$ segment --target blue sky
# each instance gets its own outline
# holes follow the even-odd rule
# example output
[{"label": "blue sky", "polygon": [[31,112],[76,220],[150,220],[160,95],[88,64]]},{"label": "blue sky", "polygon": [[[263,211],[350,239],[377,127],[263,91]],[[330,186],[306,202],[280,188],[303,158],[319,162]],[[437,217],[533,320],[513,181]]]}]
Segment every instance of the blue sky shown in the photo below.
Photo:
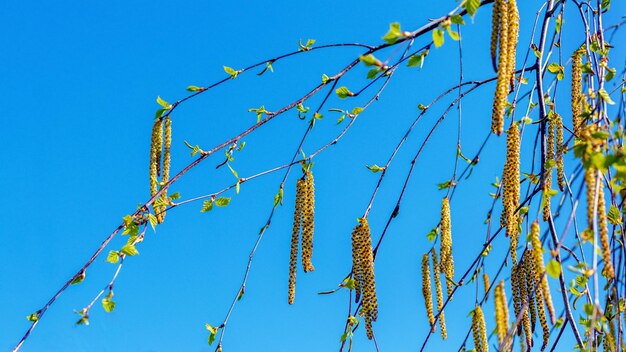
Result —
[{"label": "blue sky", "polygon": [[[298,40],[316,39],[318,44],[358,42],[378,45],[391,22],[400,22],[403,29],[415,29],[455,7],[456,2],[330,2],[161,1],[55,2],[22,1],[5,4],[0,19],[4,48],[0,53],[3,141],[0,176],[6,200],[0,206],[0,233],[4,244],[0,314],[0,350],[12,347],[28,327],[25,316],[38,309],[85,261],[122,219],[148,198],[148,158],[150,131],[158,95],[171,102],[185,96],[187,85],[207,85],[224,77],[222,65],[238,68],[297,49]],[[378,178],[363,165],[383,164],[418,112],[417,104],[425,104],[458,81],[458,45],[447,37],[444,47],[431,51],[422,70],[402,66],[378,101],[361,115],[344,139],[315,158],[316,226],[313,274],[298,273],[296,305],[286,305],[289,244],[297,168],[290,174],[285,191],[285,204],[278,209],[256,255],[244,299],[235,307],[224,342],[224,351],[336,351],[348,310],[346,291],[323,296],[316,293],[335,288],[350,269],[350,231],[364,211]],[[97,303],[90,315],[90,327],[73,325],[79,317],[72,312],[86,306],[108,281],[116,268],[99,256],[82,284],[70,287],[51,308],[24,346],[23,351],[207,351],[205,323],[219,325],[238,289],[249,252],[272,207],[272,201],[284,172],[280,171],[244,184],[229,206],[201,214],[198,202],[171,211],[162,225],[139,245],[140,255],[126,260],[115,286],[116,310],[107,315]],[[380,312],[375,331],[382,351],[414,351],[420,346],[428,327],[421,292],[419,262],[431,245],[425,234],[438,223],[440,202],[444,194],[436,185],[451,177],[454,163],[458,114],[455,109],[442,123],[420,158],[398,217],[392,224],[375,263]],[[184,139],[207,150],[253,124],[257,118],[246,109],[263,105],[270,111],[286,105],[317,85],[323,72],[331,76],[364,51],[356,48],[338,48],[307,53],[274,64],[275,72],[258,77],[251,71],[181,106],[173,116],[173,170],[179,170],[192,161]],[[469,179],[462,181],[452,203],[456,272],[464,271],[482,246],[486,228],[483,223],[491,203],[491,184],[502,170],[504,138],[492,138]],[[232,165],[243,177],[289,162],[307,125],[293,111],[280,116],[249,137]],[[373,206],[369,221],[376,240],[395,204],[410,161],[429,130],[449,102],[449,98],[433,108],[418,125],[392,165]],[[462,28],[465,79],[478,80],[492,76],[488,45],[491,9],[486,6]],[[473,156],[489,131],[493,85],[489,83],[463,100],[462,152]],[[224,157],[219,152],[192,171],[172,188],[186,199],[215,192],[234,181],[227,168],[215,169]],[[433,337],[428,349],[456,350],[468,330],[475,295],[474,284],[464,287],[447,309],[449,339],[444,344],[438,335]],[[304,146],[305,153],[316,150],[340,132],[335,113],[325,111]],[[563,46],[565,58],[581,39],[581,26],[570,3],[565,15]],[[521,8],[520,62],[529,42],[529,34],[539,1],[530,1]],[[509,242],[500,237],[487,261],[487,273],[496,273]],[[349,109],[362,104],[376,91],[372,89],[352,101],[331,97],[325,108]],[[366,67],[359,66],[340,83],[357,89],[365,84]],[[373,347],[360,328],[355,335],[355,351],[371,351]],[[616,23],[626,5],[616,1],[604,24]],[[622,66],[624,49],[615,48],[611,66]],[[306,104],[313,108],[321,102],[321,94]],[[415,43],[416,49],[431,40],[428,35]],[[118,249],[125,239],[116,238],[110,249]],[[379,54],[380,59],[396,54],[394,49]],[[484,311],[492,316],[491,300]],[[530,160],[524,160],[522,168],[530,169]]]}]

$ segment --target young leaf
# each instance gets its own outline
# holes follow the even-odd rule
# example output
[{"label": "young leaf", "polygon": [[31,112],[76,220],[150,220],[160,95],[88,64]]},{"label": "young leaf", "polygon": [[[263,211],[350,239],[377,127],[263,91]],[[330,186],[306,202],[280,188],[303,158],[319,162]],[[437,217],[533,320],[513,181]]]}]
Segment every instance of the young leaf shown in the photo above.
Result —
[{"label": "young leaf", "polygon": [[201,209],[201,212],[207,212],[212,210],[213,206],[213,201],[211,200],[205,200]]},{"label": "young leaf", "polygon": [[167,110],[172,106],[169,103],[164,100],[159,96],[158,95],[156,102],[160,105],[165,109]]},{"label": "young leaf", "polygon": [[389,30],[382,39],[388,43],[388,44],[392,44],[402,37],[402,33],[400,27],[400,23],[396,22],[390,24]]},{"label": "young leaf", "polygon": [[335,91],[339,98],[344,99],[349,96],[354,96],[354,92],[353,94],[347,87],[343,86],[342,86]]},{"label": "young leaf", "polygon": [[83,270],[81,273],[74,277],[72,281],[71,280],[71,284],[77,284],[82,283],[86,276],[86,272]]},{"label": "young leaf", "polygon": [[375,164],[370,166],[368,165],[366,165],[366,168],[375,173],[385,170],[385,168],[383,167],[379,167],[379,166]]},{"label": "young leaf", "polygon": [[482,1],[478,0],[465,0],[462,5],[463,7],[471,17],[473,17],[480,6]]},{"label": "young leaf", "polygon": [[232,79],[236,78],[240,71],[237,71],[232,68],[227,66],[223,66],[224,71],[231,76],[231,80]]},{"label": "young leaf", "polygon": [[598,93],[603,100],[608,104],[610,105],[614,105],[615,103],[611,98],[604,88],[602,88],[598,90]]},{"label": "young leaf", "polygon": [[554,278],[558,278],[561,272],[561,266],[556,260],[552,259],[553,260],[550,260],[546,266],[546,273],[552,277]]},{"label": "young leaf", "polygon": [[442,46],[444,43],[444,33],[441,29],[437,28],[433,30],[432,35],[432,39],[434,43],[437,48]]},{"label": "young leaf", "polygon": [[26,319],[32,322],[34,322],[38,321],[39,317],[38,311],[27,316]]},{"label": "young leaf", "polygon": [[193,85],[191,85],[186,88],[187,91],[192,92],[203,91],[204,89],[204,88]]},{"label": "young leaf", "polygon": [[112,250],[110,250],[106,260],[110,263],[117,263],[119,260],[119,252]]},{"label": "young leaf", "polygon": [[384,64],[373,55],[371,54],[367,54],[369,55],[361,56],[360,55],[359,60],[365,64],[367,66],[373,66],[382,67],[383,65]]},{"label": "young leaf", "polygon": [[220,197],[215,201],[215,205],[222,207],[223,207],[227,206],[230,202],[231,199],[227,197]]},{"label": "young leaf", "polygon": [[134,256],[138,254],[140,254],[139,253],[135,246],[131,244],[127,244],[123,246],[122,247],[120,251],[124,254],[128,256]]}]

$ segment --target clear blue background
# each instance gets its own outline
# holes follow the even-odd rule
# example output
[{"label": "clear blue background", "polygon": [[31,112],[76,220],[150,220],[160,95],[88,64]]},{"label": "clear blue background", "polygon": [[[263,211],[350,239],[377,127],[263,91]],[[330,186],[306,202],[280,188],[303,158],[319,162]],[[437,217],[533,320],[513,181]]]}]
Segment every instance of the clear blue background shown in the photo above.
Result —
[{"label": "clear blue background", "polygon": [[[316,39],[318,44],[349,42],[379,44],[390,22],[401,22],[403,29],[414,29],[456,7],[455,1],[337,2],[156,1],[62,2],[19,1],[5,3],[0,14],[0,66],[3,130],[0,176],[4,199],[0,207],[0,234],[3,245],[0,298],[0,349],[9,350],[29,327],[25,316],[37,310],[85,261],[123,217],[148,198],[148,150],[157,94],[171,102],[186,95],[185,87],[192,84],[202,86],[224,77],[223,64],[236,68],[297,49],[298,40]],[[199,202],[171,211],[155,235],[151,231],[139,248],[140,255],[127,260],[115,285],[116,311],[106,315],[98,302],[90,314],[91,326],[75,326],[77,314],[110,279],[115,267],[99,256],[81,285],[70,287],[48,312],[24,346],[23,351],[207,351],[205,323],[219,325],[239,287],[249,251],[267,217],[283,171],[244,184],[229,206],[201,215]],[[429,54],[423,70],[401,67],[378,102],[361,115],[344,140],[315,158],[316,197],[315,273],[298,275],[296,305],[287,306],[288,255],[297,167],[285,187],[285,205],[279,208],[255,258],[245,297],[234,310],[224,342],[224,351],[337,351],[347,312],[346,291],[321,297],[317,292],[335,288],[350,268],[350,231],[365,208],[378,177],[365,169],[364,164],[382,164],[417,113],[417,104],[425,104],[458,81],[458,45],[447,37],[445,45]],[[440,202],[444,194],[435,185],[450,178],[454,163],[458,117],[455,109],[442,123],[420,160],[397,219],[392,224],[379,253],[376,272],[380,312],[375,328],[381,351],[416,351],[427,331],[419,268],[422,254],[431,247],[425,234],[438,223]],[[274,64],[275,72],[258,77],[251,71],[181,106],[173,116],[173,170],[179,170],[192,160],[182,140],[209,149],[256,122],[247,109],[262,105],[273,111],[294,100],[318,84],[322,73],[332,75],[364,51],[353,47],[309,52]],[[460,276],[480,249],[487,229],[483,222],[491,203],[489,184],[500,174],[504,155],[502,138],[492,138],[471,177],[461,183],[452,202],[455,263]],[[248,143],[233,165],[242,177],[288,162],[307,126],[289,111],[244,140]],[[449,99],[434,107],[418,126],[390,168],[369,218],[376,240],[394,205],[411,158]],[[492,76],[488,45],[491,10],[488,5],[462,28],[466,79],[482,79]],[[471,157],[489,131],[493,84],[488,84],[463,101],[462,152]],[[226,168],[215,170],[223,155],[218,152],[173,187],[185,199],[214,192],[235,180]],[[475,296],[473,284],[463,288],[446,310],[449,338],[445,344],[434,335],[427,350],[456,350],[466,333]],[[334,113],[324,112],[325,118],[319,122],[303,148],[310,153],[339,133]],[[563,46],[565,60],[582,39],[582,27],[571,3],[565,14]],[[534,14],[541,1],[524,1],[518,63],[526,52]],[[487,260],[487,272],[494,274],[509,244],[502,236]],[[366,67],[359,66],[340,83],[356,90],[365,83]],[[370,89],[360,98],[342,101],[333,96],[326,106],[350,109],[369,99],[374,90]],[[626,3],[615,1],[604,23],[610,25],[626,12]],[[355,336],[355,351],[374,350],[360,327]],[[612,66],[622,66],[624,50],[614,49]],[[562,84],[562,102],[568,102],[568,77]],[[383,60],[397,53],[392,50],[376,55]],[[516,112],[516,120],[524,116],[525,101]],[[416,42],[416,48],[430,41],[429,34]],[[315,109],[322,95],[305,104]],[[560,112],[568,117],[568,103],[561,103]],[[125,239],[117,238],[110,249],[119,248]],[[530,169],[530,160],[524,161],[523,172]],[[492,317],[491,300],[484,309]]]}]

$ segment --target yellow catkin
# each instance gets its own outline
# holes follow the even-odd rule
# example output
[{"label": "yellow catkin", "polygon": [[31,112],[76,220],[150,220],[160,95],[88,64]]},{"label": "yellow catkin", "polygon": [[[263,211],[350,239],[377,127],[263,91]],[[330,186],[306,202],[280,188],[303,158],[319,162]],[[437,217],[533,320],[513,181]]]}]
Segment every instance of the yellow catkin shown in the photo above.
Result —
[{"label": "yellow catkin", "polygon": [[305,187],[304,180],[298,178],[296,186],[296,194],[294,212],[293,227],[292,232],[290,253],[289,272],[288,297],[288,303],[293,305],[295,298],[296,277],[299,239],[302,217],[302,212],[304,188]]},{"label": "yellow catkin", "polygon": [[487,295],[490,289],[490,280],[487,274],[485,273],[483,273],[483,275],[484,291],[485,295]]},{"label": "yellow catkin", "polygon": [[[434,332],[436,328],[434,311],[432,297],[432,289],[430,275],[431,277],[429,262],[429,254],[425,253],[422,258],[422,293],[424,298],[428,321],[431,328],[431,332]],[[436,268],[434,271],[436,272]]]},{"label": "yellow catkin", "polygon": [[544,196],[543,220],[548,222],[551,212],[550,194],[548,194],[552,188],[552,166],[555,162],[555,127],[556,127],[554,115],[553,113],[548,116],[547,129],[547,137],[546,166],[544,174],[544,189],[543,187]]},{"label": "yellow catkin", "polygon": [[[511,281],[513,304],[513,313],[516,318],[521,310],[521,306],[523,290],[522,286],[518,278],[519,264],[513,264],[511,271]],[[521,329],[517,330],[518,336],[524,331]]]},{"label": "yellow catkin", "polygon": [[150,193],[152,197],[157,193],[158,189],[158,174],[157,170],[160,167],[156,165],[160,162],[160,158],[156,157],[161,149],[162,141],[162,121],[158,118],[154,123],[151,136],[150,163],[149,173],[150,183]]},{"label": "yellow catkin", "polygon": [[452,254],[451,218],[449,200],[446,196],[442,201],[441,220],[441,246],[440,251],[441,255],[440,272],[445,274],[446,280],[447,296],[452,300],[454,269],[454,262]]},{"label": "yellow catkin", "polygon": [[508,39],[506,51],[507,50],[508,63],[507,61],[507,70],[509,77],[510,86],[513,87],[514,85],[514,77],[516,61],[516,50],[518,41],[519,31],[519,21],[520,23],[519,11],[517,5],[516,0],[509,0],[507,8],[508,23],[507,34]]},{"label": "yellow catkin", "polygon": [[[508,304],[505,292],[504,284],[504,280],[501,280],[499,284],[495,287],[494,294],[495,309],[496,323],[496,331],[498,338],[498,343],[501,344],[505,340],[507,333],[509,325],[509,319]],[[504,346],[504,351],[508,350],[507,346]]]},{"label": "yellow catkin", "polygon": [[542,331],[542,345],[541,350],[543,351],[549,342],[549,338],[550,330],[547,322],[546,313],[543,304],[541,303],[544,299],[543,295],[542,290],[538,289],[535,293],[536,295],[537,307],[537,311],[540,324]]},{"label": "yellow catkin", "polygon": [[571,105],[573,129],[575,135],[579,135],[582,124],[582,108],[581,110],[582,102],[582,73],[581,69],[582,63],[582,58],[584,51],[579,49],[575,51],[572,57],[571,72],[572,70],[571,93]]},{"label": "yellow catkin", "polygon": [[[522,307],[529,305],[529,293],[527,290],[527,285],[525,273],[525,263],[523,263],[528,260],[525,255],[518,265],[517,275],[518,275],[517,279],[522,290],[521,295],[521,303]],[[532,336],[531,323],[529,314],[529,310],[528,308],[523,311],[522,317],[522,327],[524,334],[526,338],[526,344],[530,350],[533,345],[533,340]]]},{"label": "yellow catkin", "polygon": [[496,57],[498,44],[500,21],[500,17],[501,13],[500,8],[504,1],[494,1],[492,12],[492,25],[491,29],[490,50],[491,57],[492,61],[493,68],[497,73],[497,62],[496,64],[497,55]]},{"label": "yellow catkin", "polygon": [[370,229],[367,218],[361,218],[352,233],[353,257],[353,274],[355,281],[356,297],[356,301],[361,300],[362,304],[361,313],[364,317],[366,325],[366,331],[368,339],[373,339],[372,322],[377,320],[378,308],[374,272],[374,264]]},{"label": "yellow catkin", "polygon": [[566,151],[566,146],[564,145],[563,124],[561,116],[555,113],[556,144],[556,154],[555,158],[557,173],[557,183],[560,190],[564,192],[565,186],[565,182],[564,159],[564,154]]},{"label": "yellow catkin", "polygon": [[596,182],[596,170],[592,167],[587,168],[585,171],[586,195],[587,201],[587,225],[589,231],[593,231],[593,223],[595,211],[595,203],[594,205],[596,190],[595,184]]},{"label": "yellow catkin", "polygon": [[[171,159],[171,151],[172,133],[171,120],[170,116],[166,116],[164,120],[163,154],[162,176],[161,181],[162,184],[166,184],[169,180]],[[163,223],[166,214],[165,210],[168,203],[167,188],[161,193],[161,198],[163,206],[161,206],[158,214],[157,215],[157,223]]]},{"label": "yellow catkin", "polygon": [[531,257],[533,255],[528,251],[522,262],[522,266],[524,273],[526,289],[525,292],[529,306],[528,308],[531,327],[531,331],[534,331],[536,322],[536,312],[535,293],[534,270],[533,261]]},{"label": "yellow catkin", "polygon": [[439,265],[438,257],[435,248],[432,251],[432,257],[434,277],[436,292],[437,311],[439,312],[439,318],[438,318],[441,330],[441,334],[443,339],[447,339],[447,331],[444,312],[443,309],[444,300],[443,297],[443,291],[441,281],[440,274],[437,269]]},{"label": "yellow catkin", "polygon": [[615,320],[618,320],[621,314],[614,315],[615,313],[619,313],[619,310],[614,310],[615,306],[620,304],[616,300],[616,289],[614,285],[612,288],[612,294],[609,294],[607,297],[606,307],[604,315],[607,320],[608,329],[604,331],[603,346],[605,352],[616,352],[616,333]]},{"label": "yellow catkin", "polygon": [[615,277],[615,273],[611,257],[611,252],[607,219],[604,195],[603,184],[601,181],[598,190],[598,207],[597,211],[598,217],[598,229],[602,252],[603,261],[604,261],[603,275],[608,279],[612,279]]},{"label": "yellow catkin", "polygon": [[[535,273],[535,281],[537,284],[537,292],[541,291],[542,297],[549,314],[551,323],[554,324],[555,320],[555,313],[547,278],[543,256],[543,250],[540,239],[540,230],[538,221],[534,221],[531,226],[531,230],[530,237],[533,248],[532,250]],[[541,300],[537,299],[537,309],[541,304]]]},{"label": "yellow catkin", "polygon": [[477,306],[474,311],[472,319],[472,330],[474,342],[475,350],[478,352],[488,352],[488,346],[487,331],[486,327],[485,318],[481,307]]},{"label": "yellow catkin", "polygon": [[496,7],[500,15],[499,35],[498,76],[494,98],[492,113],[492,120],[491,129],[493,133],[499,135],[503,132],[504,124],[504,114],[507,101],[507,96],[509,92],[510,76],[509,71],[508,42],[509,28],[508,4],[503,0],[495,0],[500,3]]},{"label": "yellow catkin", "polygon": [[305,185],[304,200],[302,212],[302,263],[304,272],[313,271],[314,267],[311,261],[313,248],[314,222],[315,193],[314,186],[314,178],[311,171],[307,171],[305,175]]},{"label": "yellow catkin", "polygon": [[510,251],[513,264],[517,262],[517,250],[519,234],[518,225],[519,218],[515,213],[520,201],[520,138],[518,125],[514,122],[507,132],[507,146],[506,159],[503,173],[502,186],[503,217],[506,227],[506,233],[510,240]]}]

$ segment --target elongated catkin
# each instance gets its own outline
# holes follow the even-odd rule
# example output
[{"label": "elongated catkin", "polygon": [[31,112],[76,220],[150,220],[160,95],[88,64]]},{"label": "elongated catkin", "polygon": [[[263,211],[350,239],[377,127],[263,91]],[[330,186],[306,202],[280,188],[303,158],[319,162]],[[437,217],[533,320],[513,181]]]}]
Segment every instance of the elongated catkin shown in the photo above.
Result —
[{"label": "elongated catkin", "polygon": [[451,223],[451,219],[449,199],[446,197],[442,199],[441,222],[441,246],[440,251],[441,255],[440,272],[445,274],[446,280],[447,296],[452,299],[454,270],[454,262],[452,254],[452,244]]},{"label": "elongated catkin", "polygon": [[[495,287],[494,294],[495,309],[496,323],[496,331],[498,338],[499,345],[505,340],[507,333],[509,325],[509,319],[508,304],[505,292],[504,284],[504,280],[501,280],[499,284]],[[504,351],[508,350],[507,346],[504,346]]]},{"label": "elongated catkin", "polygon": [[518,125],[514,122],[507,132],[506,159],[503,174],[502,184],[503,192],[502,198],[503,206],[503,215],[506,228],[506,233],[510,240],[510,251],[513,264],[517,263],[517,250],[519,234],[518,228],[519,226],[518,222],[519,218],[516,213],[516,210],[519,205],[520,197],[520,138]]},{"label": "elongated catkin", "polygon": [[509,27],[508,4],[503,0],[497,0],[498,4],[495,8],[499,14],[499,22],[498,33],[499,39],[498,76],[494,97],[494,101],[492,111],[492,122],[491,127],[492,133],[499,135],[503,132],[504,124],[504,114],[507,101],[507,97],[509,90],[510,79],[509,62],[509,37]]},{"label": "elongated catkin", "polygon": [[290,253],[289,272],[288,295],[288,303],[293,305],[295,298],[296,279],[297,265],[298,251],[300,232],[302,219],[303,197],[305,184],[303,179],[298,179],[296,185],[296,192],[293,225],[292,231]]},{"label": "elongated catkin", "polygon": [[371,233],[367,218],[361,218],[352,233],[353,276],[355,280],[356,298],[357,303],[360,299],[362,303],[361,313],[364,317],[366,325],[366,331],[368,339],[372,339],[373,335],[372,322],[377,321],[378,308],[374,272],[374,264],[373,251],[371,239]]},{"label": "elongated catkin", "polygon": [[484,314],[480,306],[476,306],[473,314],[472,321],[472,328],[474,343],[475,348],[477,352],[488,352],[488,343],[487,332]]},{"label": "elongated catkin", "polygon": [[433,247],[432,254],[432,258],[434,278],[436,293],[437,311],[439,314],[439,318],[438,318],[441,330],[441,334],[443,339],[447,339],[447,331],[444,312],[443,309],[444,300],[443,297],[443,292],[440,275],[441,275],[437,269],[439,265],[438,257],[435,249]]},{"label": "elongated catkin", "polygon": [[[169,181],[171,158],[171,152],[172,132],[171,119],[169,115],[164,118],[163,156],[162,175],[161,182],[163,185],[167,184]],[[168,202],[167,188],[165,188],[161,195],[162,205],[158,214],[157,215],[157,223],[163,223],[166,214],[165,210],[167,206]]]},{"label": "elongated catkin", "polygon": [[429,262],[429,254],[425,253],[422,258],[422,293],[424,298],[428,321],[431,328],[431,332],[434,332],[436,330],[434,310],[433,306],[432,293],[431,277]]},{"label": "elongated catkin", "polygon": [[305,185],[303,199],[304,199],[302,213],[302,263],[304,272],[313,271],[314,267],[311,261],[313,249],[314,221],[315,195],[314,182],[314,178],[311,171],[307,171],[305,174]]},{"label": "elongated catkin", "polygon": [[543,220],[547,222],[551,214],[551,204],[550,200],[551,196],[549,194],[552,188],[552,180],[553,176],[552,167],[555,163],[555,129],[556,125],[555,123],[554,114],[549,114],[547,125],[547,137],[546,166],[543,177],[543,199],[544,203],[543,214]]},{"label": "elongated catkin", "polygon": [[512,89],[514,86],[514,77],[516,61],[516,51],[519,33],[519,20],[520,22],[519,12],[516,0],[508,0],[507,13],[508,18],[507,39],[507,55],[508,59],[507,64],[507,71],[509,84]]},{"label": "elongated catkin", "polygon": [[565,182],[564,159],[564,154],[566,151],[566,146],[564,145],[563,126],[562,118],[559,114],[555,114],[556,143],[556,151],[555,159],[557,171],[557,183],[560,191],[564,191],[565,187]]},{"label": "elongated catkin", "polygon": [[611,252],[607,219],[605,201],[604,197],[603,182],[600,182],[598,189],[598,207],[597,211],[598,217],[598,229],[602,252],[602,255],[604,263],[604,267],[602,273],[607,279],[612,279],[615,277],[615,273],[611,257]]},{"label": "elongated catkin", "polygon": [[[535,270],[535,282],[537,282],[537,291],[541,291],[542,297],[548,311],[551,323],[554,324],[555,320],[555,313],[547,278],[545,272],[546,270],[543,257],[543,249],[539,238],[540,232],[538,221],[534,221],[531,226],[530,238],[532,245],[533,262]],[[541,301],[537,299],[537,306],[541,306]]]},{"label": "elongated catkin", "polygon": [[582,92],[582,57],[585,50],[577,49],[572,56],[571,69],[572,74],[571,89],[571,105],[573,129],[575,135],[579,135],[582,124],[582,99],[583,101]]},{"label": "elongated catkin", "polygon": [[490,51],[493,69],[496,73],[498,71],[497,64],[497,49],[499,36],[500,26],[500,20],[501,12],[500,8],[504,2],[496,0],[493,4],[492,11],[492,22],[490,42]]}]

